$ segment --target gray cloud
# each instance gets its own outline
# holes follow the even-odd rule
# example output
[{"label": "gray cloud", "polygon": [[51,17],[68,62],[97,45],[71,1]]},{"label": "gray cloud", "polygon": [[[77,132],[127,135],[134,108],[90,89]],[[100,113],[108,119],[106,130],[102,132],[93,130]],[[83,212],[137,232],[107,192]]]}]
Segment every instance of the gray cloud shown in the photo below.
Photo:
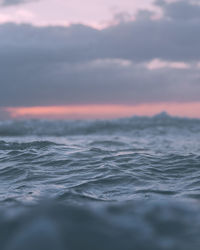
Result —
[{"label": "gray cloud", "polygon": [[178,19],[185,20],[200,19],[200,4],[199,6],[198,2],[193,2],[189,0],[181,0],[174,2],[167,2],[163,0],[158,0],[154,3],[157,5],[162,7],[164,11],[165,16],[178,20]]},{"label": "gray cloud", "polygon": [[175,101],[179,102],[190,101],[200,101],[200,73],[198,69],[176,69],[168,68],[152,70],[147,69],[144,65],[132,64],[124,64],[119,62],[102,60],[103,61],[93,61],[84,64],[52,63],[40,63],[33,65],[18,65],[6,70],[0,67],[0,72],[1,78],[6,79],[6,81],[1,80],[1,87],[2,91],[0,97],[0,106],[58,105],[69,104],[101,104],[105,103],[110,104],[138,104],[150,102]]},{"label": "gray cloud", "polygon": [[27,3],[34,1],[38,1],[36,0],[3,0],[1,4],[3,6],[9,6],[22,4]]},{"label": "gray cloud", "polygon": [[[147,102],[176,101],[182,102],[191,101],[200,101],[200,70],[194,66],[200,59],[200,36],[199,31],[200,19],[196,18],[181,19],[178,15],[169,15],[157,20],[152,20],[150,15],[140,13],[135,22],[122,22],[115,26],[110,27],[100,31],[83,25],[72,25],[68,27],[45,27],[41,28],[28,25],[4,24],[0,25],[0,106],[17,106],[79,104],[98,104],[102,103],[113,104],[137,104]],[[192,66],[187,69],[164,68],[153,70],[147,68],[146,63],[156,58],[166,61],[184,61]],[[166,14],[170,4],[164,3],[163,7]]]},{"label": "gray cloud", "polygon": [[199,31],[200,23],[200,19],[173,19],[169,20],[165,18],[158,20],[153,20],[146,16],[142,19],[140,15],[137,20],[133,22],[123,22],[115,26],[99,31],[83,25],[72,25],[68,28],[60,27],[50,27],[38,28],[27,25],[20,25],[8,24],[0,26],[0,45],[9,53],[14,50],[25,58],[29,57],[34,59],[35,55],[39,55],[46,60],[63,60],[69,62],[76,62],[92,60],[100,58],[121,58],[139,62],[151,60],[155,58],[159,58],[163,60],[178,61],[200,61],[200,51],[199,47],[200,41],[200,35]]}]

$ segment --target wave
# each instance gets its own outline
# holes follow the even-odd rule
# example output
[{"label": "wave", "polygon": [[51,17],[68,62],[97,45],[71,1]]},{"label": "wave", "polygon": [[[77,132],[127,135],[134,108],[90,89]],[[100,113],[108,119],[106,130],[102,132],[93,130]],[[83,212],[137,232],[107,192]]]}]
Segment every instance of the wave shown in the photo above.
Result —
[{"label": "wave", "polygon": [[172,117],[164,113],[162,113],[153,117],[135,117],[119,119],[111,120],[78,120],[74,121],[60,120],[55,121],[47,120],[20,120],[0,121],[0,136],[25,136],[29,135],[44,136],[82,135],[99,134],[106,134],[122,132],[124,133],[129,132],[140,130],[146,130],[157,129],[160,133],[164,128],[173,129],[189,129],[195,132],[200,132],[200,119],[195,119]]},{"label": "wave", "polygon": [[0,150],[19,150],[36,149],[43,149],[51,147],[49,146],[53,146],[60,145],[51,141],[46,141],[42,140],[38,141],[24,142],[7,142],[2,140],[1,142],[0,140]]}]

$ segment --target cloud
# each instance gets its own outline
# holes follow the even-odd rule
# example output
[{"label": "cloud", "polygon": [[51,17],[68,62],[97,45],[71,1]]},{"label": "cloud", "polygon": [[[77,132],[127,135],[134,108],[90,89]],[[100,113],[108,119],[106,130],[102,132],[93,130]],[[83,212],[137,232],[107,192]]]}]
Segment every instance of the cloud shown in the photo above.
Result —
[{"label": "cloud", "polygon": [[162,7],[164,11],[164,15],[167,17],[169,17],[176,20],[185,20],[200,19],[200,4],[197,2],[193,2],[189,0],[181,0],[173,2],[167,2],[163,0],[158,0],[154,3],[157,5]]},{"label": "cloud", "polygon": [[0,106],[11,106],[54,105],[77,104],[135,104],[173,101],[177,102],[194,101],[200,101],[200,84],[199,86],[200,74],[199,69],[180,69],[166,68],[150,70],[145,65],[141,65],[112,60],[100,60],[98,61],[92,61],[82,64],[70,64],[62,62],[58,63],[39,63],[32,65],[28,64],[18,65],[14,65],[7,70],[1,66],[0,71],[1,78],[6,79],[6,81],[1,81]]},{"label": "cloud", "polygon": [[38,1],[36,0],[2,0],[1,3],[2,6],[9,6],[22,4],[27,3],[29,3],[33,1]]},{"label": "cloud", "polygon": [[[200,60],[200,52],[199,48],[200,40],[199,28],[200,24],[200,19],[196,18],[180,18],[177,8],[176,14],[166,14],[160,19],[153,20],[151,15],[138,15],[135,21],[123,22],[102,30],[98,30],[82,25],[72,25],[68,27],[34,27],[30,25],[18,25],[9,23],[0,25],[0,106],[17,106],[81,104],[137,104],[153,102],[166,102],[170,101],[183,102],[200,101],[200,73],[197,65]],[[163,13],[169,13],[169,3],[163,1]],[[189,3],[189,7],[193,8],[193,4]],[[171,4],[181,4],[180,0],[179,2]],[[156,63],[162,65],[157,67]],[[186,4],[183,0],[182,4]]]},{"label": "cloud", "polygon": [[83,25],[72,25],[68,28],[64,27],[46,27],[40,28],[27,25],[22,25],[6,24],[0,26],[0,46],[5,47],[4,51],[16,50],[15,53],[19,53],[25,56],[35,57],[39,53],[43,59],[47,58],[53,60],[63,60],[69,62],[76,62],[107,58],[118,58],[141,62],[153,60],[155,58],[159,58],[163,60],[178,61],[200,61],[200,52],[199,48],[200,40],[200,35],[199,31],[200,23],[200,19],[190,20],[175,20],[177,19],[168,20],[164,18],[157,20],[153,20],[149,17],[139,18],[135,20],[137,21],[123,22],[100,31]]}]

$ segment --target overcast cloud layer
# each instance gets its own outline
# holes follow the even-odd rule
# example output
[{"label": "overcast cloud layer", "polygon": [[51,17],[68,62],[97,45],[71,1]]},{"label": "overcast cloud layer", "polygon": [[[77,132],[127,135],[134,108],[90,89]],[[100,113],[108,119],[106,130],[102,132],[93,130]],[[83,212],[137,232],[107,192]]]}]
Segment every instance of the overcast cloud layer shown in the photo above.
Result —
[{"label": "overcast cloud layer", "polygon": [[[153,13],[148,11],[139,12],[135,21],[123,22],[100,31],[83,25],[72,25],[66,28],[62,27],[34,27],[30,25],[18,25],[9,23],[0,25],[0,106],[64,105],[69,104],[137,104],[152,102],[159,102],[174,101],[178,102],[193,101],[200,101],[200,71],[198,62],[200,62],[200,5],[191,3],[187,0],[173,3],[167,3],[162,0],[157,0],[156,4],[162,7],[164,15],[161,19],[152,19]],[[156,59],[168,62],[165,67],[149,68],[149,63]],[[181,62],[181,64],[172,64],[172,62]],[[183,65],[182,68],[176,65]]]}]

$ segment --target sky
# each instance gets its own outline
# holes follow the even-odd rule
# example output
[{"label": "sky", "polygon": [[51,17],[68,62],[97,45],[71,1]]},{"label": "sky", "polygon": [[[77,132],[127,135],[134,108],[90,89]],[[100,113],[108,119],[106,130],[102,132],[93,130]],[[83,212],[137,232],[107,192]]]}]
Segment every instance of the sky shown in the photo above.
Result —
[{"label": "sky", "polygon": [[0,119],[49,118],[111,118],[135,115],[153,115],[160,112],[165,111],[172,115],[192,117],[200,117],[200,0],[194,0],[139,0],[87,0],[83,1],[79,0],[0,0]]}]

